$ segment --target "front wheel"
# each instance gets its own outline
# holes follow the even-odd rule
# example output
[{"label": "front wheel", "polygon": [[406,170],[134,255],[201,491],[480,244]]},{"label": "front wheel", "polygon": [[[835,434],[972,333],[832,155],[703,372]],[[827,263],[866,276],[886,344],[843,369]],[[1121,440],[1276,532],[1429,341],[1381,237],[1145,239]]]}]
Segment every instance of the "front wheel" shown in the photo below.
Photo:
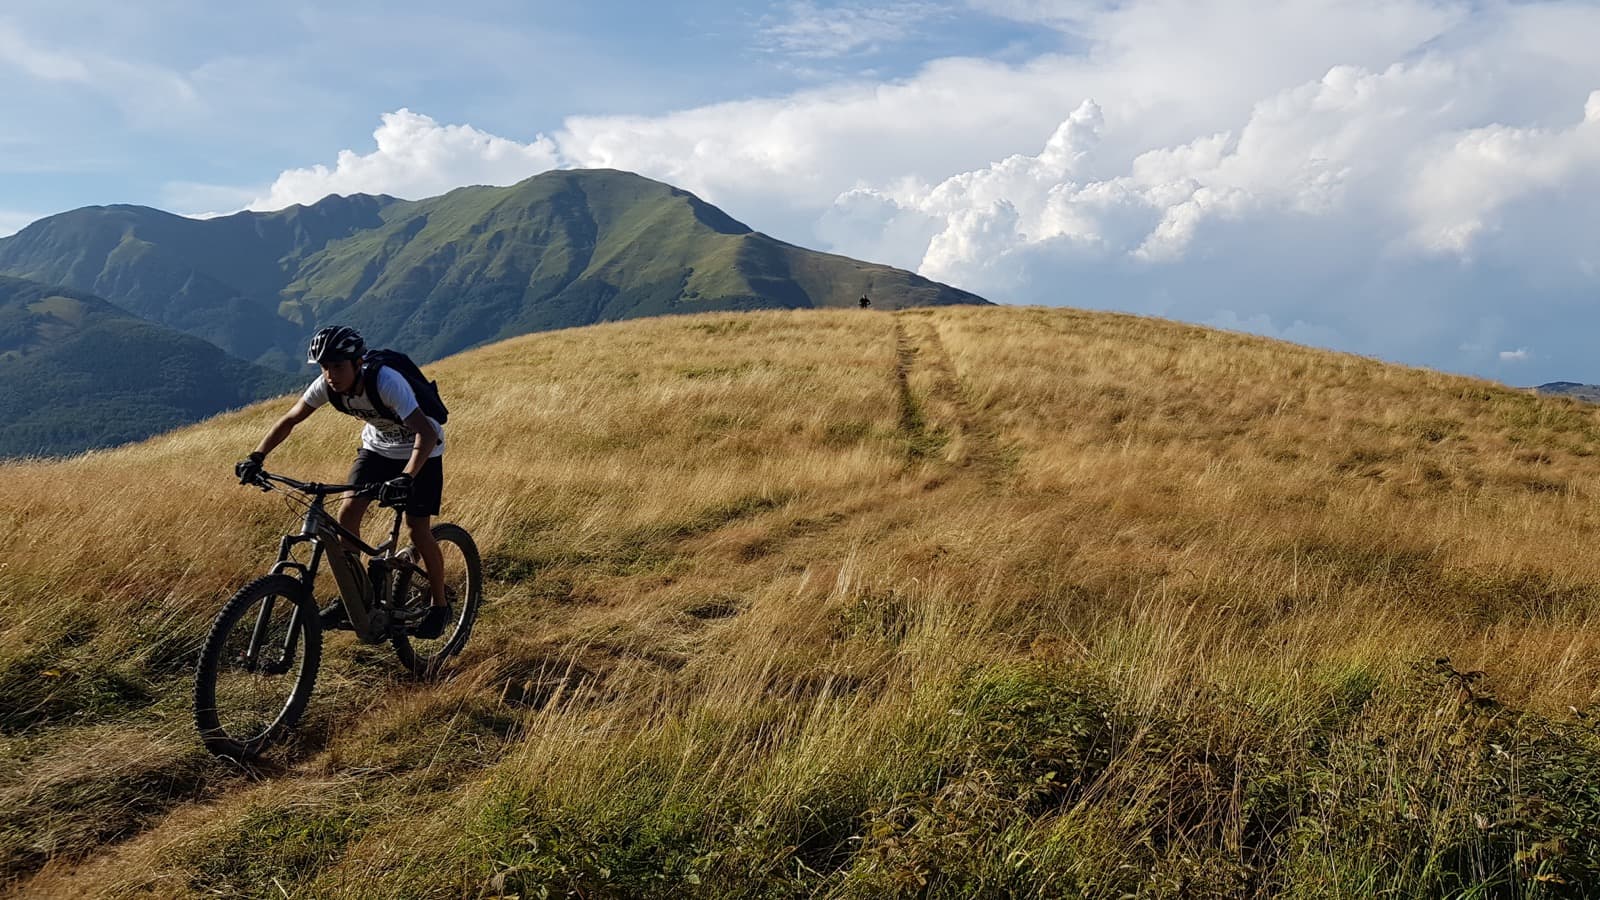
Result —
[{"label": "front wheel", "polygon": [[[452,620],[447,623],[437,639],[426,639],[416,636],[407,625],[396,627],[392,634],[392,642],[401,662],[414,675],[426,678],[437,673],[448,659],[461,651],[470,635],[481,602],[482,575],[478,549],[466,529],[450,523],[433,525],[431,531],[439,547],[443,563],[444,591],[453,613]],[[432,598],[431,585],[425,577],[403,570],[397,577],[393,594],[397,611],[409,619],[424,613]],[[402,551],[406,558],[420,566],[424,564],[415,547]]]},{"label": "front wheel", "polygon": [[201,650],[194,692],[196,723],[205,746],[215,754],[236,759],[252,759],[299,721],[310,698],[320,661],[321,629],[316,607],[301,582],[284,574],[258,578],[239,590],[219,612]]}]

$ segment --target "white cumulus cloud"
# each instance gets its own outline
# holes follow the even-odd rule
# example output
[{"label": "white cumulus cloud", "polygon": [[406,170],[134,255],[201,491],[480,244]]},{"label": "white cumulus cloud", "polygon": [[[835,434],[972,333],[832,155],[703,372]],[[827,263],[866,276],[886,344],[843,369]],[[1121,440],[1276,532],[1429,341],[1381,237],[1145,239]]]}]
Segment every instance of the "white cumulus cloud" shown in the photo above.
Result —
[{"label": "white cumulus cloud", "polygon": [[[553,134],[522,143],[401,110],[385,115],[374,152],[343,151],[334,165],[286,171],[252,206],[263,208],[359,190],[420,197],[466,183],[506,183],[558,165],[632,170],[694,191],[755,227],[785,239],[914,269],[1004,302],[1058,303],[1155,313],[1445,368],[1492,374],[1508,362],[1531,374],[1600,381],[1580,338],[1600,285],[1600,59],[1600,7],[1583,0],[1282,0],[968,0],[974,8],[1061,31],[1064,50],[1017,63],[971,58],[939,59],[903,80],[839,82],[783,96],[735,100],[655,115],[569,117]],[[765,38],[798,54],[890,38],[919,3],[793,6]],[[1539,346],[1538,356],[1504,357],[1495,347]],[[824,20],[840,9],[838,30]]]},{"label": "white cumulus cloud", "polygon": [[1595,187],[1600,173],[1600,89],[1590,93],[1578,120],[1569,128],[1514,127],[1495,123],[1456,134],[1442,151],[1424,161],[1408,197],[1417,225],[1416,238],[1428,247],[1467,255],[1476,236],[1495,225],[1497,213],[1512,202],[1541,191]]},{"label": "white cumulus cloud", "polygon": [[252,209],[278,209],[297,203],[310,204],[330,194],[381,193],[411,199],[436,195],[469,184],[507,185],[559,165],[555,143],[542,135],[527,144],[483,132],[468,125],[441,125],[428,116],[404,108],[382,116],[382,125],[373,133],[377,149],[365,154],[343,149],[332,167],[320,164],[281,172],[268,191],[247,205]]},{"label": "white cumulus cloud", "polygon": [[[858,210],[869,196],[887,221],[914,211],[941,224],[919,265],[926,272],[957,279],[1004,264],[1004,255],[1061,238],[1152,264],[1181,262],[1208,221],[1268,217],[1356,219],[1400,247],[1465,254],[1496,212],[1518,198],[1600,171],[1600,91],[1588,98],[1579,122],[1565,129],[1474,126],[1484,113],[1455,98],[1456,82],[1465,75],[1455,63],[1431,57],[1373,72],[1346,66],[1333,67],[1319,80],[1284,90],[1259,102],[1241,127],[1120,160],[1097,154],[1105,116],[1090,100],[1064,121],[1036,156],[1011,156],[920,190],[854,188],[835,202]],[[1111,178],[1079,177],[1089,169],[1117,171]],[[1007,220],[1004,239],[995,237],[1000,218]]]}]

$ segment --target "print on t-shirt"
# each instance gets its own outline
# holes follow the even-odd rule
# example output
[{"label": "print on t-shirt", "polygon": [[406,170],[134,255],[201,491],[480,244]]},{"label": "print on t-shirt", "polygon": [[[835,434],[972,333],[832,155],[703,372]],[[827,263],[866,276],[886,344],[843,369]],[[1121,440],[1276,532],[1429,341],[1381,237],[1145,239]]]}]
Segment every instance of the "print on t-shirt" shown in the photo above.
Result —
[{"label": "print on t-shirt", "polygon": [[[343,402],[350,414],[363,420],[366,424],[362,432],[362,447],[386,457],[396,459],[408,459],[412,451],[415,434],[401,422],[382,417],[368,395],[344,395]],[[376,388],[383,402],[402,420],[418,408],[414,394],[402,375],[386,367],[379,370]],[[319,407],[329,402],[329,388],[324,377],[318,376],[302,395],[302,401],[309,407]],[[445,447],[444,429],[438,422],[429,417],[439,441],[430,456],[441,456]]]}]

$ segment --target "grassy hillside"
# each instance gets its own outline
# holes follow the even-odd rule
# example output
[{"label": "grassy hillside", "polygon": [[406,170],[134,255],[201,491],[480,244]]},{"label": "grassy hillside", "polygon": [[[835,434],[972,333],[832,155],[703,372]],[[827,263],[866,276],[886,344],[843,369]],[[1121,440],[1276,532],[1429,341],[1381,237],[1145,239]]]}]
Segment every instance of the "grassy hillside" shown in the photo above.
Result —
[{"label": "grassy hillside", "polygon": [[91,207],[47,218],[0,242],[0,271],[95,292],[153,321],[194,333],[241,357],[296,372],[306,336],[324,323],[353,323],[375,344],[398,346],[425,362],[487,342],[536,331],[663,314],[762,308],[846,307],[867,293],[880,309],[987,301],[898,269],[807,250],[759,234],[684,190],[615,169],[550,171],[509,187],[467,187],[415,203],[355,194],[269,213],[246,213],[200,221],[133,206]]},{"label": "grassy hillside", "polygon": [[38,454],[59,455],[138,440],[290,388],[298,379],[245,363],[192,336],[138,319],[99,298],[71,290],[0,276],[0,423],[0,458]]},{"label": "grassy hillside", "polygon": [[[244,772],[204,757],[189,723],[191,656],[208,617],[232,589],[265,567],[294,514],[277,499],[230,484],[229,469],[285,404],[268,403],[137,445],[68,462],[0,467],[0,537],[7,547],[0,617],[0,869],[19,891],[40,895],[463,896],[1581,896],[1600,881],[1600,649],[1596,495],[1600,412],[1472,380],[1160,321],[1064,310],[953,307],[899,312],[794,311],[656,319],[520,337],[433,366],[452,408],[445,516],[473,530],[494,574],[481,624],[453,678],[424,685],[402,681],[389,651],[333,636],[304,733],[263,768]],[[353,447],[353,424],[329,414],[310,419],[268,466],[302,476],[338,477]]]}]

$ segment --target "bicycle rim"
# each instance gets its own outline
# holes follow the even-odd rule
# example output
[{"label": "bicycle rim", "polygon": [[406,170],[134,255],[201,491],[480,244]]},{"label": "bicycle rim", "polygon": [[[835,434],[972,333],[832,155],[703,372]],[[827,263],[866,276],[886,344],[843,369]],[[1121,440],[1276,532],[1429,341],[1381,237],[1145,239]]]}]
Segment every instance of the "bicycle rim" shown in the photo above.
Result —
[{"label": "bicycle rim", "polygon": [[[442,664],[461,650],[469,636],[477,611],[481,590],[481,573],[477,550],[469,535],[457,526],[442,523],[433,529],[442,556],[445,595],[451,607],[452,619],[435,639],[422,638],[412,634],[397,632],[392,642],[402,662],[416,675],[435,674]],[[424,612],[431,603],[431,585],[421,576],[409,575],[398,579],[396,586],[397,608],[412,615]]]}]

